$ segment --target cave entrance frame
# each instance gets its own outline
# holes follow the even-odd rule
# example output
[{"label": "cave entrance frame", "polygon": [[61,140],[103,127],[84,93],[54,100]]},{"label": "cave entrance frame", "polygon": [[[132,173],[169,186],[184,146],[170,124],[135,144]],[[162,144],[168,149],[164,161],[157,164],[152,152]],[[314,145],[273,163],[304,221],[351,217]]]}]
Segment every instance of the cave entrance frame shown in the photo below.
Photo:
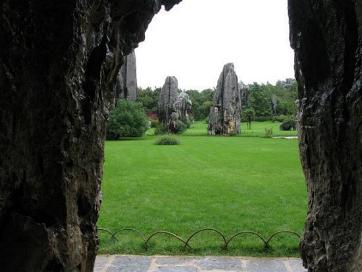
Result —
[{"label": "cave entrance frame", "polygon": [[[163,4],[169,9],[181,0],[139,1],[132,0],[114,1],[42,1],[20,1],[4,0],[0,6],[0,149],[0,264],[3,271],[92,271],[97,247],[96,222],[100,204],[99,193],[103,159],[103,144],[107,106],[112,103],[112,86],[121,64],[120,57],[130,51],[142,39],[147,25]],[[299,116],[301,124],[300,149],[309,192],[309,210],[302,247],[303,258],[310,271],[349,272],[362,272],[362,86],[362,3],[358,0],[289,0],[291,43],[295,51],[296,77],[299,83]]]}]

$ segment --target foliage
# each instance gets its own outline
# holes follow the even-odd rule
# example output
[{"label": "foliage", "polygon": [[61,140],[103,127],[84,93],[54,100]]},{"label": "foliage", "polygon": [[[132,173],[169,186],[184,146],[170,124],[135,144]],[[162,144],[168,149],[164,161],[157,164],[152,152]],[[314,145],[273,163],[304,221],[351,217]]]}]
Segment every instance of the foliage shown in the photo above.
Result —
[{"label": "foliage", "polygon": [[150,127],[153,128],[157,128],[157,127],[159,124],[159,120],[151,120],[151,124]]},{"label": "foliage", "polygon": [[161,89],[162,88],[157,88],[153,90],[149,87],[145,89],[140,88],[138,89],[138,93],[137,102],[141,103],[146,113],[148,113],[157,112],[158,102]]},{"label": "foliage", "polygon": [[247,127],[250,131],[251,127],[252,121],[254,121],[255,117],[255,112],[253,108],[249,107],[248,107],[243,110],[242,116],[244,116],[245,120],[247,123]]},{"label": "foliage", "polygon": [[[260,121],[265,120],[272,120],[274,116],[279,116],[283,115],[288,116],[294,116],[296,112],[295,102],[297,98],[297,85],[296,81],[291,79],[287,79],[286,81],[280,81],[275,85],[269,84],[262,84],[254,83],[248,86],[248,98],[243,107],[243,111],[246,108],[251,108],[254,110],[256,119]],[[275,109],[273,107],[273,103],[277,103]]]},{"label": "foliage", "polygon": [[156,126],[154,134],[157,135],[161,135],[168,134],[169,132],[169,130],[167,126],[166,126],[162,123],[158,123]]},{"label": "foliage", "polygon": [[264,138],[272,138],[273,136],[273,129],[271,128],[265,128],[265,131]]},{"label": "foliage", "polygon": [[188,90],[187,93],[189,96],[192,102],[192,109],[194,120],[203,120],[208,117],[209,113],[210,113],[210,109],[213,103],[212,100],[213,100],[214,90],[210,89],[207,89],[200,92],[196,90]]},{"label": "foliage", "polygon": [[176,126],[173,130],[172,133],[178,134],[182,134],[183,133],[188,129],[188,124],[183,122],[179,120],[176,122]]},{"label": "foliage", "polygon": [[277,116],[273,116],[272,121],[275,122],[283,122],[289,118],[289,119],[291,118],[285,115],[279,115]]},{"label": "foliage", "polygon": [[156,139],[155,144],[156,145],[179,145],[180,143],[178,139],[174,137],[169,135],[166,135]]},{"label": "foliage", "polygon": [[141,104],[129,101],[124,100],[120,100],[114,109],[111,113],[107,125],[107,140],[117,140],[123,137],[142,137],[148,128],[148,120],[146,115]]},{"label": "foliage", "polygon": [[289,120],[285,120],[280,126],[280,130],[285,131],[296,130],[296,125],[297,127],[296,121],[292,119],[287,119]]}]

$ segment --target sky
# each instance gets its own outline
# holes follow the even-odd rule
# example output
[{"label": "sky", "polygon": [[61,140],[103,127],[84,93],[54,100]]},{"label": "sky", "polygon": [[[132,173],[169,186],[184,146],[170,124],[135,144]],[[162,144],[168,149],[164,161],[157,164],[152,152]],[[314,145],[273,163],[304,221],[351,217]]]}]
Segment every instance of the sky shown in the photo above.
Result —
[{"label": "sky", "polygon": [[255,82],[262,83],[274,83],[278,80],[294,77],[294,55],[289,43],[289,32],[287,6],[287,0],[184,0],[168,12],[163,10],[155,16],[146,33],[146,40],[136,49],[138,86],[143,87],[162,87],[167,76],[176,76],[178,80],[180,89],[192,89],[201,90],[215,87],[224,64],[233,62],[239,79],[246,84]]}]

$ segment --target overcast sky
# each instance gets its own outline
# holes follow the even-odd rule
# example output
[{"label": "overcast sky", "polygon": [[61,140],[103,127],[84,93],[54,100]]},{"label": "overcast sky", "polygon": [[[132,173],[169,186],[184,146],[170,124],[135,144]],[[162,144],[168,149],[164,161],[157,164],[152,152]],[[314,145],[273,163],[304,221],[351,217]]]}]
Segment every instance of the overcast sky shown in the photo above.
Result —
[{"label": "overcast sky", "polygon": [[179,88],[200,90],[215,87],[223,65],[229,62],[234,62],[239,79],[246,83],[261,82],[269,82],[274,83],[278,80],[294,76],[293,65],[293,52],[289,45],[289,33],[287,9],[287,0],[184,0],[167,13],[163,10],[155,16],[146,33],[146,41],[141,43],[136,51],[137,59],[138,86],[143,87],[162,87],[166,76],[177,76],[179,83]]}]

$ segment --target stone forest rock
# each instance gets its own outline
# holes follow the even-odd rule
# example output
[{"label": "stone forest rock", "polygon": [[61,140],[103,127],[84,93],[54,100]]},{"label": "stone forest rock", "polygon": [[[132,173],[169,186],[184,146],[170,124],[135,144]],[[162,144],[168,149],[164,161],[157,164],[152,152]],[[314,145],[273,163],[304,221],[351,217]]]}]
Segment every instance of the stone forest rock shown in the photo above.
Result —
[{"label": "stone forest rock", "polygon": [[296,67],[296,75],[299,85],[299,106],[300,148],[302,163],[307,183],[309,200],[307,219],[304,236],[301,247],[304,263],[310,272],[362,272],[362,83],[362,1],[348,0],[289,0],[289,10],[291,34],[291,45],[295,51]]},{"label": "stone forest rock", "polygon": [[168,9],[181,0],[133,0],[111,1],[85,0],[43,1],[27,0],[20,1],[2,0],[0,6],[0,197],[0,271],[92,271],[98,243],[96,225],[100,203],[100,184],[102,174],[106,116],[114,99],[116,80],[124,55],[129,54],[145,36],[146,29],[152,18],[160,9],[162,4]]},{"label": "stone forest rock", "polygon": [[173,76],[168,76],[170,77],[167,77],[159,95],[158,110],[158,117],[161,123],[162,123],[167,126],[168,126],[171,120],[171,116],[174,111],[175,113],[175,110],[174,105],[177,100],[179,94],[178,89],[178,82],[177,78]]},{"label": "stone forest rock", "polygon": [[118,75],[117,80],[117,84],[116,97],[121,99],[125,99],[131,101],[136,101],[137,97],[137,75],[136,56],[134,50],[123,59],[123,64]]},{"label": "stone forest rock", "polygon": [[158,107],[158,116],[160,121],[170,132],[175,133],[180,132],[180,127],[188,124],[191,120],[192,103],[187,93],[183,92],[179,93],[178,86],[178,82],[176,77],[167,77],[164,85],[160,93]]},{"label": "stone forest rock", "polygon": [[177,119],[181,121],[186,124],[187,123],[191,121],[192,102],[191,101],[188,94],[185,92],[181,92],[178,96],[178,97],[175,103],[174,104],[174,108],[177,114]]},{"label": "stone forest rock", "polygon": [[213,105],[210,111],[209,120],[208,131],[209,135],[231,135],[240,133],[241,105],[238,78],[234,70],[234,65],[231,63],[225,65],[221,74],[218,80],[217,86],[214,97],[213,101]]}]

